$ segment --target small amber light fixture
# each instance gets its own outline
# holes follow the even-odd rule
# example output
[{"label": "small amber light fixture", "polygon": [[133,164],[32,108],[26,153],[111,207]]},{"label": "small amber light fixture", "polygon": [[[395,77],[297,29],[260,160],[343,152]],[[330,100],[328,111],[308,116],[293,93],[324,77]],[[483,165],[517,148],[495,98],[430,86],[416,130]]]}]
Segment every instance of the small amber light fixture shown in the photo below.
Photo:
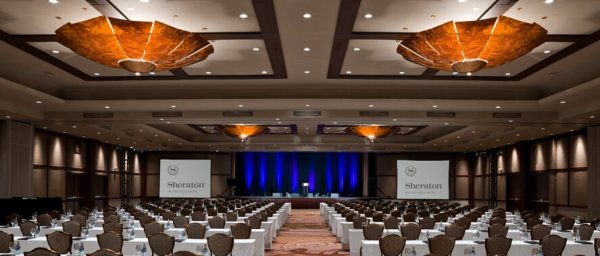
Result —
[{"label": "small amber light fixture", "polygon": [[535,23],[527,23],[504,16],[500,16],[495,18],[473,21],[457,22],[451,21],[428,30],[419,32],[402,41],[397,48],[397,52],[407,60],[423,66],[440,70],[462,72],[462,73],[475,72],[485,68],[490,68],[505,64],[526,54],[546,41],[547,30]]},{"label": "small amber light fixture", "polygon": [[214,52],[213,46],[206,40],[197,34],[177,29],[158,21],[148,22],[124,20],[102,16],[76,23],[67,23],[56,30],[56,37],[57,41],[80,55],[93,61],[114,68],[122,68],[132,72],[138,72],[142,73],[168,70],[183,67],[201,61]]},{"label": "small amber light fixture", "polygon": [[351,134],[368,139],[372,143],[375,139],[388,136],[392,134],[397,131],[398,127],[394,126],[367,125],[358,125],[356,126],[351,126],[347,127],[345,131],[350,134]]},{"label": "small amber light fixture", "polygon": [[254,125],[238,124],[233,125],[222,125],[215,127],[217,130],[226,135],[238,138],[241,142],[245,142],[248,138],[260,135],[269,131],[269,127],[262,125]]}]

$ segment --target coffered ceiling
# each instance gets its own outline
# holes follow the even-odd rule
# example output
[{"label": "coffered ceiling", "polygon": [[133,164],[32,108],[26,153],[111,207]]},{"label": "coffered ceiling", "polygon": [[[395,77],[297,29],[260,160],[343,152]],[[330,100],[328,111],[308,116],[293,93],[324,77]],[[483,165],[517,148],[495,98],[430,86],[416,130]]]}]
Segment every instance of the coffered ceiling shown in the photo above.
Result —
[{"label": "coffered ceiling", "polygon": [[[42,129],[145,150],[204,150],[363,151],[470,152],[574,131],[596,123],[600,116],[600,66],[596,63],[600,54],[600,4],[595,0],[556,0],[552,3],[540,0],[355,0],[59,0],[57,5],[45,0],[2,0],[0,4],[0,113],[2,117],[32,123]],[[202,35],[213,44],[215,52],[204,61],[179,69],[137,76],[125,70],[109,68],[81,57],[55,41],[54,31],[67,22],[74,23],[101,15],[144,21],[158,20],[172,26]],[[526,55],[505,65],[476,72],[470,76],[426,68],[405,60],[396,51],[399,42],[415,33],[452,20],[459,21],[491,18],[502,15],[528,22],[536,22],[548,30],[547,41]],[[243,145],[233,137],[211,132],[216,124],[265,124],[278,131],[252,138]],[[397,125],[405,127],[399,132],[371,143],[361,138],[339,132],[348,126],[361,124]]]}]

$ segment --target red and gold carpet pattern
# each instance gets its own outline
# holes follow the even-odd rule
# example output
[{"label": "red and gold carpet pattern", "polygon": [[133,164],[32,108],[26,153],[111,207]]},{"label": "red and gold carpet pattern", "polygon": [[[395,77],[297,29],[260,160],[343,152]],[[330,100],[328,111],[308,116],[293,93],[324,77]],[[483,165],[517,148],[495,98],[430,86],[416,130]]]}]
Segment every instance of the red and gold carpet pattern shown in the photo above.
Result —
[{"label": "red and gold carpet pattern", "polygon": [[272,249],[265,252],[267,256],[286,255],[349,255],[349,252],[341,250],[341,243],[336,243],[336,239],[332,232],[328,230],[326,223],[319,214],[319,210],[315,209],[293,209],[284,226],[273,243]]}]

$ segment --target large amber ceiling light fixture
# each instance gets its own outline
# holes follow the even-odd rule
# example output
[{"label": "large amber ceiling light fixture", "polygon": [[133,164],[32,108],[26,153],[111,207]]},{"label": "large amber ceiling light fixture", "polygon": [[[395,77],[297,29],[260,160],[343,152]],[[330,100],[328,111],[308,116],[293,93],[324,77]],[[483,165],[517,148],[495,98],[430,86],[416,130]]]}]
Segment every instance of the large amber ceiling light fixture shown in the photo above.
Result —
[{"label": "large amber ceiling light fixture", "polygon": [[76,23],[68,23],[56,30],[56,38],[58,42],[69,48],[78,54],[91,60],[109,67],[122,68],[134,72],[148,72],[168,70],[182,67],[203,60],[210,54],[214,52],[213,46],[206,40],[199,35],[178,29],[157,21],[147,22],[123,20],[104,16],[101,16]]},{"label": "large amber ceiling light fixture", "polygon": [[222,125],[215,127],[218,131],[224,134],[234,137],[238,138],[243,144],[248,138],[256,136],[265,133],[269,131],[269,127],[262,125],[255,125],[238,124],[234,125]]},{"label": "large amber ceiling light fixture", "polygon": [[354,135],[368,139],[372,143],[375,139],[388,136],[392,134],[397,131],[398,127],[394,126],[367,125],[359,125],[355,126],[350,126],[346,128],[346,132]]},{"label": "large amber ceiling light fixture", "polygon": [[546,41],[547,30],[535,23],[526,23],[504,16],[483,20],[460,22],[451,21],[428,30],[419,32],[402,41],[397,48],[397,52],[410,61],[428,67],[440,70],[453,71],[466,73],[473,72],[486,68],[492,68],[507,63],[528,53],[533,49]]}]

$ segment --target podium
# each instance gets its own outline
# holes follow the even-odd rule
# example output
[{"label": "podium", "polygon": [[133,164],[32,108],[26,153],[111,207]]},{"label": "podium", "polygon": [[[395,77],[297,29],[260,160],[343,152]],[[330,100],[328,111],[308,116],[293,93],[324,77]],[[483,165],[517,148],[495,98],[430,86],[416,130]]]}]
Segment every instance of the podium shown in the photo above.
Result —
[{"label": "podium", "polygon": [[310,184],[307,182],[303,182],[302,185],[303,189],[301,190],[303,191],[302,196],[303,196],[307,197],[308,195],[308,189]]}]

